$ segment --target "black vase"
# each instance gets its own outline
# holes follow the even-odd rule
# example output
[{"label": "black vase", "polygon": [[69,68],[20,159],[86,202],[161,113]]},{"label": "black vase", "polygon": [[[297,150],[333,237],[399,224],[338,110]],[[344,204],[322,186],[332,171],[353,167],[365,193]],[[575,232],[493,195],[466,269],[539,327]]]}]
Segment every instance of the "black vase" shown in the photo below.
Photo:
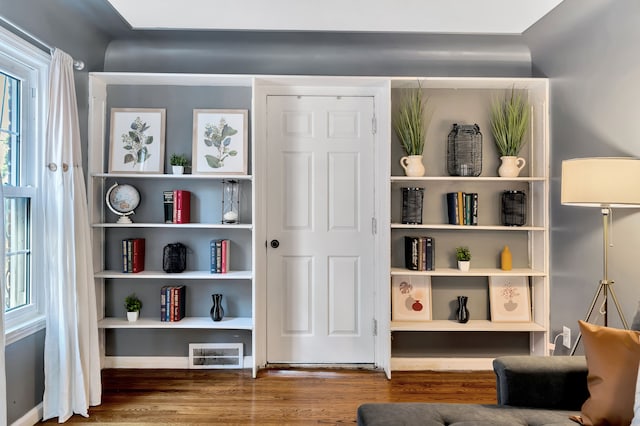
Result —
[{"label": "black vase", "polygon": [[458,296],[458,309],[456,314],[456,318],[459,323],[467,323],[469,319],[469,311],[467,307],[467,303],[468,297],[466,296]]},{"label": "black vase", "polygon": [[221,321],[224,316],[224,310],[222,306],[222,300],[223,294],[212,294],[213,305],[210,311],[210,315],[213,321]]}]

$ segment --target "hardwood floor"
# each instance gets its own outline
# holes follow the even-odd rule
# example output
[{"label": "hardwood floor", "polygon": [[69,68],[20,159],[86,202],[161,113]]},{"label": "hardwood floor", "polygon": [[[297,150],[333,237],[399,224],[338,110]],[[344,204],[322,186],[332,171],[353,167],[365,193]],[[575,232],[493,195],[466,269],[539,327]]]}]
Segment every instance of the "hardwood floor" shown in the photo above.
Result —
[{"label": "hardwood floor", "polygon": [[[355,423],[357,406],[366,402],[429,402],[496,403],[495,377],[493,372],[394,372],[391,380],[387,380],[381,371],[335,369],[274,369],[262,370],[257,379],[252,379],[249,370],[151,370],[109,369],[103,371],[103,388],[102,405],[90,408],[90,418],[74,415],[67,423],[134,425],[184,425],[227,424],[286,425]],[[58,423],[56,418],[43,423]]]}]

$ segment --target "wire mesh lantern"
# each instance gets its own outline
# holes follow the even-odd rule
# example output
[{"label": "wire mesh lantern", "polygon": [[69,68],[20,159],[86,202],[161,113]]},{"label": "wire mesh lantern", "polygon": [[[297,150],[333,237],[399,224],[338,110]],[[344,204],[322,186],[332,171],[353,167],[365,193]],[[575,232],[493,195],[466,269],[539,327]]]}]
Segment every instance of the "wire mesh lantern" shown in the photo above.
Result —
[{"label": "wire mesh lantern", "polygon": [[424,188],[412,187],[402,187],[402,194],[403,199],[402,210],[402,224],[422,224],[422,216],[423,204]]},{"label": "wire mesh lantern", "polygon": [[526,222],[526,194],[522,191],[509,190],[503,192],[501,196],[501,224],[507,226],[523,226]]},{"label": "wire mesh lantern", "polygon": [[230,179],[226,179],[222,181],[223,188],[222,201],[222,224],[235,224],[239,222],[239,208],[240,186],[238,180]]},{"label": "wire mesh lantern", "polygon": [[470,125],[463,125],[453,124],[453,128],[448,135],[447,154],[447,170],[450,176],[479,176],[482,171],[482,136],[478,124]]}]

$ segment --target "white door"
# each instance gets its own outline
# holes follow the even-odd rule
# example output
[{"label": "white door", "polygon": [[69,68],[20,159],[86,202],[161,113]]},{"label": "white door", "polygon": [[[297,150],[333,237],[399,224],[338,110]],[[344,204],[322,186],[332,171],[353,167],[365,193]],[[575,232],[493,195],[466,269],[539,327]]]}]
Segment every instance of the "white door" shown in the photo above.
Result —
[{"label": "white door", "polygon": [[374,286],[373,267],[374,239],[372,223],[374,216],[374,172],[373,97],[269,96],[267,100],[267,312],[267,362],[272,363],[374,363]]}]

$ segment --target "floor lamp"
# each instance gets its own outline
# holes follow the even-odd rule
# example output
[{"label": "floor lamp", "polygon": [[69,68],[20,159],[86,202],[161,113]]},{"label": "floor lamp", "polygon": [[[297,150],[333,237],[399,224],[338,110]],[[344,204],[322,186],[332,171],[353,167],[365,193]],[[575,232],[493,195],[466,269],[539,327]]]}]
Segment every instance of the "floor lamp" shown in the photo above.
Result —
[{"label": "floor lamp", "polygon": [[[609,157],[585,158],[562,161],[561,204],[568,205],[601,208],[603,231],[603,275],[584,320],[588,322],[599,298],[603,297],[604,317],[604,325],[608,326],[608,304],[611,297],[625,330],[629,328],[613,288],[614,281],[609,279],[608,270],[609,224],[611,220],[611,208],[640,208],[640,160],[634,158]],[[581,338],[580,334],[571,351],[572,356],[575,352]]]}]

